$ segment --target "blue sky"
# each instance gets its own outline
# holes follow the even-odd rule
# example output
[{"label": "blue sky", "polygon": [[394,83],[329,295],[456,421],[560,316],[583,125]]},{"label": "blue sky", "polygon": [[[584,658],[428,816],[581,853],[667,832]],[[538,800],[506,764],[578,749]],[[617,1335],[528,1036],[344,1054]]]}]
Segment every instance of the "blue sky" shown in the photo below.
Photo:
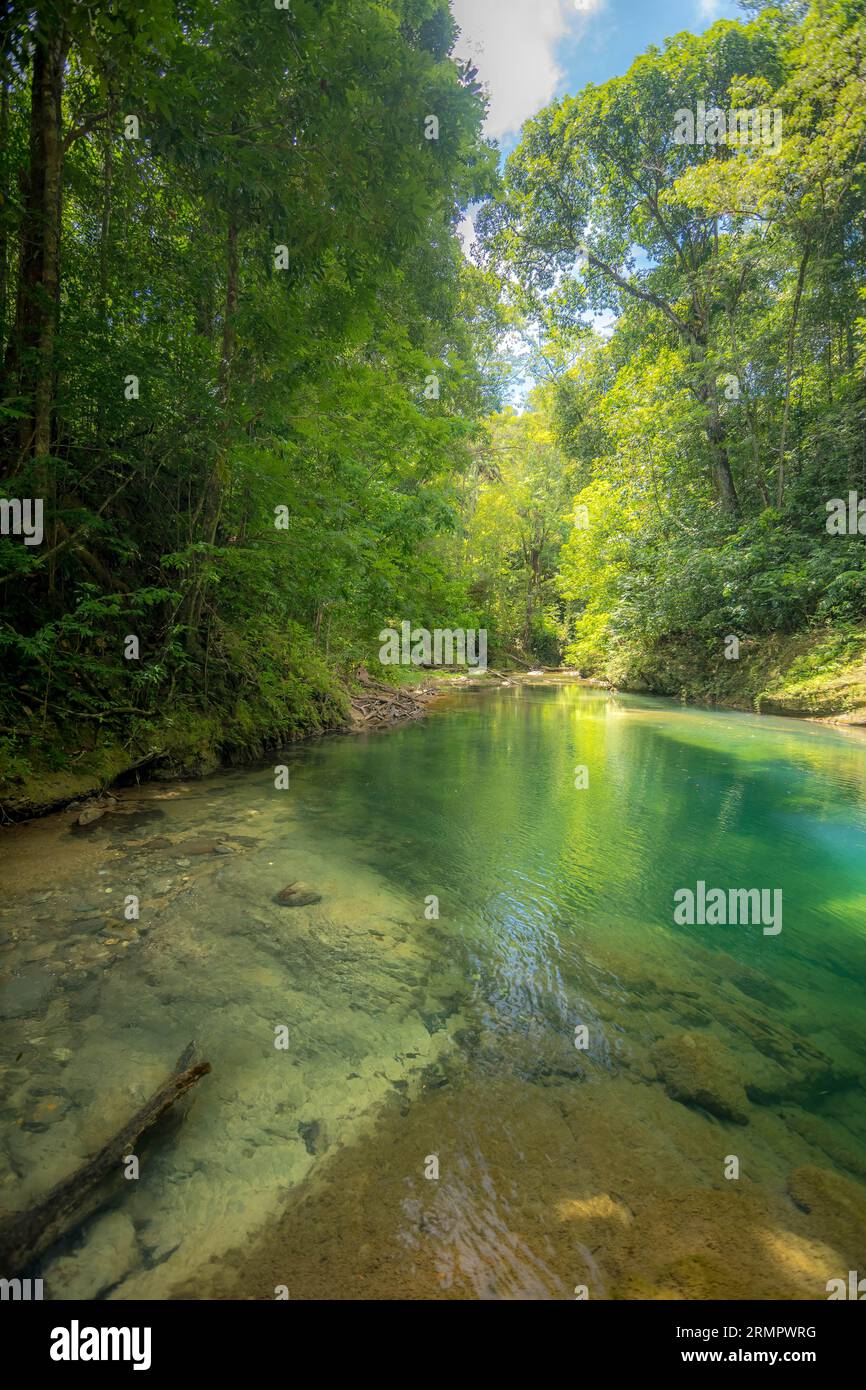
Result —
[{"label": "blue sky", "polygon": [[[451,8],[462,31],[456,55],[471,58],[489,92],[490,104],[486,130],[506,155],[518,142],[521,124],[557,96],[580,91],[588,82],[599,84],[626,72],[635,58],[651,44],[662,46],[664,39],[684,30],[699,33],[721,18],[748,18],[734,0],[451,0]],[[466,255],[472,254],[474,228],[471,208],[457,229]],[[615,317],[609,311],[589,316],[597,331],[607,333]],[[514,402],[519,408],[533,383],[525,376],[514,384]]]},{"label": "blue sky", "polygon": [[555,96],[578,91],[589,82],[601,83],[626,71],[635,57],[651,44],[661,45],[666,37],[682,31],[701,32],[719,18],[746,18],[734,0],[452,0],[452,10],[463,32],[457,51],[462,56],[471,56],[489,90],[491,102],[487,131],[506,153],[517,141],[521,124]]}]

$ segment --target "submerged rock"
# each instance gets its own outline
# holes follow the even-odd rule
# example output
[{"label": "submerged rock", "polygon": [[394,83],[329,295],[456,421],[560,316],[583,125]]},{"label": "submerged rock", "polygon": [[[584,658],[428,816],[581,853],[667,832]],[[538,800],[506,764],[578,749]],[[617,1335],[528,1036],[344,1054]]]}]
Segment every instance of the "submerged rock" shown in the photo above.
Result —
[{"label": "submerged rock", "polygon": [[[849,1262],[860,1262],[860,1268],[866,1251],[866,1188],[856,1181],[841,1174],[809,1164],[792,1171],[787,1180],[787,1190],[794,1203],[814,1221],[817,1232],[823,1240],[829,1238]],[[845,1275],[847,1270],[829,1268],[826,1275]]]},{"label": "submerged rock", "polygon": [[275,895],[274,901],[282,906],[299,907],[310,905],[321,901],[321,895],[309,886],[298,881],[294,881]]},{"label": "submerged rock", "polygon": [[57,979],[36,962],[23,967],[12,976],[3,980],[0,990],[0,1017],[9,1019],[22,1018],[43,1008],[47,1003],[57,986]]},{"label": "submerged rock", "polygon": [[70,1106],[70,1101],[61,1094],[49,1094],[36,1097],[33,1109],[21,1123],[24,1130],[34,1132],[39,1132],[44,1130],[50,1125],[63,1118]]},{"label": "submerged rock", "polygon": [[298,1122],[298,1132],[304,1143],[307,1152],[312,1156],[318,1155],[323,1148],[327,1147],[323,1122],[319,1120]]},{"label": "submerged rock", "polygon": [[825,1297],[823,1268],[828,1254],[826,1247],[803,1232],[806,1221],[786,1224],[775,1202],[761,1193],[739,1189],[739,1184],[731,1183],[724,1188],[698,1189],[663,1194],[647,1204],[627,1229],[616,1263],[621,1271],[610,1292],[615,1299],[658,1299],[675,1300],[802,1299]]},{"label": "submerged rock", "polygon": [[770,1008],[778,1010],[790,1009],[792,1005],[790,997],[772,981],[760,976],[755,972],[744,972],[736,976],[731,976],[731,981],[740,992],[762,1004]]},{"label": "submerged rock", "polygon": [[657,1074],[672,1098],[687,1104],[697,1105],[720,1118],[742,1124],[749,1123],[749,1101],[734,1065],[732,1056],[714,1036],[693,1032],[682,1032],[663,1039],[653,1047],[651,1055]]},{"label": "submerged rock", "polygon": [[854,1136],[836,1121],[828,1121],[797,1106],[791,1106],[784,1111],[785,1124],[804,1138],[811,1147],[822,1150],[838,1167],[846,1170],[860,1179],[866,1179],[866,1155],[854,1149],[849,1142]]},{"label": "submerged rock", "polygon": [[88,1300],[96,1298],[116,1284],[138,1265],[141,1257],[134,1226],[130,1218],[118,1210],[97,1219],[88,1231],[84,1244],[79,1250],[54,1260],[44,1269],[45,1289],[48,1297],[55,1300]]}]

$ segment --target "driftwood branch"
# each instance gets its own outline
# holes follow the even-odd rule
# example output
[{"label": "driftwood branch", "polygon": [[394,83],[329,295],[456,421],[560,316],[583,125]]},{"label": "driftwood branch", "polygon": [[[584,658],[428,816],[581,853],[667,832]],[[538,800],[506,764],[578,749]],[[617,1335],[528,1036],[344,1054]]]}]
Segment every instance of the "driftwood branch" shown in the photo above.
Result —
[{"label": "driftwood branch", "polygon": [[375,680],[362,665],[358,673],[358,679],[363,689],[351,695],[352,728],[357,731],[386,726],[396,722],[420,718],[425,714],[428,701],[432,698],[432,692],[424,687],[397,688]]},{"label": "driftwood branch", "polygon": [[179,1059],[171,1076],[132,1117],[125,1127],[103,1146],[96,1155],[59,1183],[35,1206],[8,1219],[0,1228],[0,1276],[7,1277],[18,1275],[60,1238],[75,1228],[105,1202],[106,1193],[99,1191],[105,1179],[118,1172],[123,1159],[132,1153],[141,1136],[154,1125],[171,1106],[212,1069],[208,1061],[192,1063],[196,1044],[191,1042]]},{"label": "driftwood branch", "polygon": [[553,668],[545,665],[539,661],[531,663],[522,658],[515,653],[509,651],[505,653],[512,659],[529,670],[536,668],[550,672],[554,672],[559,668]]}]

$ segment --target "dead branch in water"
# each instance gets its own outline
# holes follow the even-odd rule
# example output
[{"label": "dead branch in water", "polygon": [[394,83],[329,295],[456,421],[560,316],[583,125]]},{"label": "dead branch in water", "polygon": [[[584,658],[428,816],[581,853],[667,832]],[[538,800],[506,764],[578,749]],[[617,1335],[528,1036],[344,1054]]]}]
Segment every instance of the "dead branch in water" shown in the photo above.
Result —
[{"label": "dead branch in water", "polygon": [[212,1070],[208,1060],[192,1064],[196,1044],[190,1043],[178,1060],[171,1076],[134,1115],[124,1128],[103,1146],[96,1155],[59,1183],[36,1205],[8,1219],[0,1228],[0,1274],[5,1277],[18,1275],[59,1239],[70,1232],[104,1203],[107,1195],[99,1190],[105,1179],[118,1172],[123,1159],[131,1153],[141,1136],[153,1126],[169,1108],[205,1075]]},{"label": "dead branch in water", "polygon": [[427,702],[436,694],[425,687],[397,688],[376,680],[361,666],[357,676],[364,689],[351,695],[352,727],[356,730],[386,726],[393,723],[420,718],[425,714]]},{"label": "dead branch in water", "polygon": [[529,670],[538,669],[552,673],[556,672],[559,668],[550,667],[538,661],[531,663],[522,658],[515,653],[509,651],[505,654]]}]

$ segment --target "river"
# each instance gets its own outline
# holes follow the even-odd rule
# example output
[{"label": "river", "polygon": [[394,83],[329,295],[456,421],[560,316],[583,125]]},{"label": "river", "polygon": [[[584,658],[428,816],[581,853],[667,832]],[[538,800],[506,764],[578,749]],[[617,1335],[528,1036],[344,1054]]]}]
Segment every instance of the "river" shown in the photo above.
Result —
[{"label": "river", "polygon": [[[859,736],[791,721],[692,708],[553,680],[444,698],[423,722],[368,736],[337,736],[295,745],[283,756],[289,786],[275,786],[274,762],[184,783],[149,783],[121,790],[117,808],[82,830],[69,812],[3,831],[2,985],[4,1101],[0,1124],[0,1192],[7,1211],[31,1203],[105,1141],[158,1086],[191,1038],[213,1067],[175,1117],[141,1146],[138,1178],[118,1178],[107,1207],[41,1261],[46,1298],[825,1298],[827,1281],[866,1269],[866,1015],[866,745]],[[699,887],[779,892],[780,916],[724,925],[675,920],[675,893]],[[295,879],[321,895],[314,905],[286,908],[274,896]]]}]

